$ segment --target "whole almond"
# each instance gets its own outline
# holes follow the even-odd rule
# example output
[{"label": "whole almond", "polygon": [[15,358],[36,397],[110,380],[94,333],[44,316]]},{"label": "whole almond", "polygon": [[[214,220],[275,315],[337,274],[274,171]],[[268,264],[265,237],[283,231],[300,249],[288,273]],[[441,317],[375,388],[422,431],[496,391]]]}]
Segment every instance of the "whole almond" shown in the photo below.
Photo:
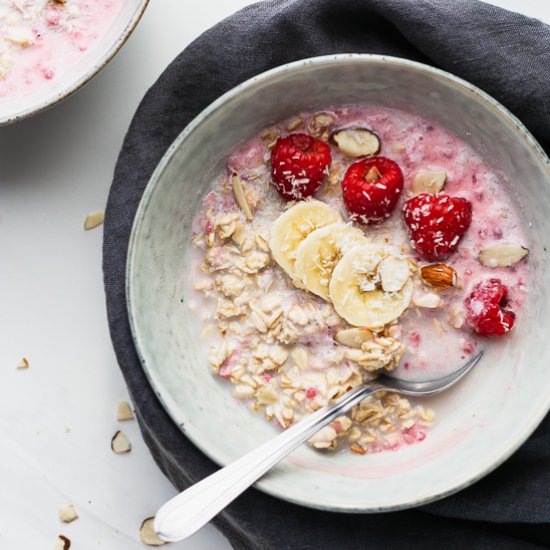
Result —
[{"label": "whole almond", "polygon": [[423,266],[420,271],[421,279],[427,285],[436,288],[447,288],[455,286],[457,281],[457,276],[456,271],[452,267],[445,264],[430,264],[432,265]]}]

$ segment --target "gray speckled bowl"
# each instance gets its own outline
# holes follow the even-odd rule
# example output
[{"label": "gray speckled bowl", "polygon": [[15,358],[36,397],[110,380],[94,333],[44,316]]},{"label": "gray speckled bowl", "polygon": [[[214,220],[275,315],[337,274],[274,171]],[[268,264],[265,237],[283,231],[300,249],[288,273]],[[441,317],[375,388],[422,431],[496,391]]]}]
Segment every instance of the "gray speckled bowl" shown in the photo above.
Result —
[{"label": "gray speckled bowl", "polygon": [[37,87],[32,93],[16,96],[8,100],[0,100],[0,126],[11,124],[30,117],[51,107],[76,92],[103,69],[122,47],[137,25],[148,4],[149,0],[125,0],[121,10],[107,33],[90,48],[77,64],[57,77],[46,85]]},{"label": "gray speckled bowl", "polygon": [[135,342],[150,381],[172,418],[195,444],[220,465],[226,464],[275,434],[274,428],[233,398],[211,373],[203,346],[196,335],[185,301],[184,285],[187,274],[192,219],[215,174],[222,167],[231,149],[269,124],[299,112],[336,104],[367,102],[414,111],[455,132],[484,156],[512,195],[525,220],[530,241],[530,293],[511,338],[498,350],[489,346],[480,366],[459,386],[431,401],[440,419],[422,444],[365,457],[346,452],[331,454],[316,452],[304,445],[257,484],[259,489],[287,500],[312,507],[347,512],[370,512],[415,506],[448,495],[478,480],[510,456],[533,431],[550,408],[550,341],[547,337],[550,290],[548,267],[550,240],[550,162],[521,123],[490,97],[468,83],[434,68],[399,59],[366,55],[340,55],[300,61],[266,72],[230,91],[201,113],[180,135],[161,161],[147,188],[137,214],[131,239],[127,273],[128,306]]}]

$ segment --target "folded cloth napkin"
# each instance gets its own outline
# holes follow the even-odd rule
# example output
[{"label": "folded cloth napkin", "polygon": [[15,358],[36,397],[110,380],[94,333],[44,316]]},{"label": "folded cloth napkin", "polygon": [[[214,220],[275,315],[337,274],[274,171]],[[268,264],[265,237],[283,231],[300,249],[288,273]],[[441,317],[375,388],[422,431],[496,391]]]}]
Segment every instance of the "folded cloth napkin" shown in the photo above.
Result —
[{"label": "folded cloth napkin", "polygon": [[[548,151],[550,140],[550,28],[540,22],[473,0],[272,0],[249,6],[203,34],[172,62],[142,100],[128,132],[117,163],[106,214],[104,240],[104,276],[110,329],[115,351],[134,403],[143,436],[160,468],[179,490],[212,473],[217,467],[187,440],[165,412],[146,379],[132,341],[125,302],[125,265],[130,229],[139,202],[150,175],[172,141],[196,114],[227,90],[254,75],[278,65],[303,58],[327,54],[355,52],[394,55],[435,65],[470,81],[491,94],[521,118]],[[485,548],[524,549],[550,547],[550,421],[548,417],[530,439],[512,458],[483,480],[453,496],[415,510],[371,515],[348,515],[316,511],[285,503],[251,488],[214,521],[236,549],[272,550],[291,549]]]}]

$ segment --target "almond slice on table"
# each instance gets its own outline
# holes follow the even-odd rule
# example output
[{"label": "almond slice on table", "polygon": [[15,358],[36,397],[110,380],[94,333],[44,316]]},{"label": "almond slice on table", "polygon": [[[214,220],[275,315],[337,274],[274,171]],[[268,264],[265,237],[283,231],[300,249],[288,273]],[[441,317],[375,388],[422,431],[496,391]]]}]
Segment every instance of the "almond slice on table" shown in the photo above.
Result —
[{"label": "almond slice on table", "polygon": [[454,268],[445,264],[433,264],[424,266],[420,270],[420,275],[423,282],[427,285],[436,288],[445,288],[454,287],[457,282],[457,275]]},{"label": "almond slice on table", "polygon": [[79,518],[74,505],[70,504],[69,505],[63,506],[59,508],[58,513],[60,521],[66,523],[70,523],[75,520]]},{"label": "almond slice on table", "polygon": [[104,211],[97,211],[87,215],[84,221],[84,229],[87,231],[95,228],[99,226],[103,223],[104,219]]},{"label": "almond slice on table", "polygon": [[118,403],[117,408],[117,421],[126,421],[135,419],[130,405],[127,401],[123,400]]},{"label": "almond slice on table", "polygon": [[378,153],[380,149],[380,141],[378,136],[370,130],[365,128],[345,128],[333,132],[330,139],[346,155],[353,158],[374,155]]},{"label": "almond slice on table", "polygon": [[25,369],[29,368],[29,362],[27,358],[26,357],[22,357],[20,361],[17,363],[16,368],[19,369]]},{"label": "almond slice on table", "polygon": [[132,450],[131,444],[127,437],[122,431],[118,430],[114,435],[111,441],[111,448],[115,454],[120,454],[128,453]]},{"label": "almond slice on table", "polygon": [[71,542],[68,538],[63,535],[59,535],[57,538],[56,543],[54,547],[54,550],[69,550],[71,546]]},{"label": "almond slice on table", "polygon": [[146,545],[156,547],[166,544],[166,542],[160,539],[157,535],[154,530],[154,517],[149,517],[144,520],[141,525],[139,531],[141,542]]},{"label": "almond slice on table", "polygon": [[490,268],[505,267],[509,267],[515,264],[525,257],[529,253],[528,249],[520,245],[513,243],[502,243],[490,246],[481,251],[478,258],[481,264]]},{"label": "almond slice on table", "polygon": [[446,182],[447,174],[445,170],[435,170],[433,171],[419,171],[414,178],[411,186],[411,190],[414,195],[425,193],[432,194],[436,194],[442,190]]}]

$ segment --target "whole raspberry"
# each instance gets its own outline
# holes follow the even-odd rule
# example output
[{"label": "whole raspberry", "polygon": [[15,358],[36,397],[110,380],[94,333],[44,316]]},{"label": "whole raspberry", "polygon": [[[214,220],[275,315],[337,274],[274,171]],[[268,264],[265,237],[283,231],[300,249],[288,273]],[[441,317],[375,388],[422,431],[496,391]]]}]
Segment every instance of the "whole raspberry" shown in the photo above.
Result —
[{"label": "whole raspberry", "polygon": [[364,224],[379,224],[389,217],[396,204],[403,187],[403,174],[396,162],[381,156],[367,158],[352,164],[348,169],[342,182],[343,200],[350,214],[350,218]]},{"label": "whole raspberry", "polygon": [[313,195],[317,190],[328,172],[331,161],[331,153],[329,145],[306,134],[298,133],[279,138],[271,151],[272,179],[283,199],[287,201],[296,200],[302,200]]},{"label": "whole raspberry", "polygon": [[505,334],[513,328],[515,321],[515,315],[513,311],[507,307],[507,299],[508,289],[500,279],[490,279],[476,284],[470,294],[466,299],[465,304],[467,314],[466,319],[467,324],[477,333],[482,336],[497,336]]},{"label": "whole raspberry", "polygon": [[425,260],[432,261],[443,260],[458,248],[459,242],[470,225],[472,217],[471,203],[464,198],[451,196],[444,194],[434,195],[425,193],[414,197],[407,201],[403,208],[405,222],[408,227],[410,240],[413,247]]}]

